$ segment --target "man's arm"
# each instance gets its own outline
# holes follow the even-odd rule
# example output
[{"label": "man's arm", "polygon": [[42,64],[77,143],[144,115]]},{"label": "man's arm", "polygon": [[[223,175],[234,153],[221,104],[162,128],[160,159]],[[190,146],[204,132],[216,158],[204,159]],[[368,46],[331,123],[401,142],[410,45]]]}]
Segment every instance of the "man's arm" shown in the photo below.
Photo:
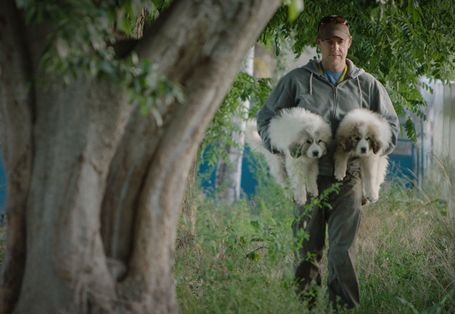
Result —
[{"label": "man's arm", "polygon": [[275,154],[280,152],[276,148],[272,147],[270,143],[270,139],[268,131],[270,121],[281,109],[295,106],[295,99],[292,85],[290,79],[289,75],[287,75],[281,79],[273,90],[271,94],[262,109],[258,112],[257,117],[257,122],[258,132],[262,139],[264,143],[266,148],[271,152]]},{"label": "man's arm", "polygon": [[396,146],[400,130],[399,120],[390,98],[384,86],[380,82],[376,80],[375,82],[374,89],[372,95],[371,105],[372,105],[371,109],[377,112],[383,116],[387,121],[389,123],[392,134],[392,136],[389,142],[389,146],[384,153],[385,155],[389,154],[393,151]]}]

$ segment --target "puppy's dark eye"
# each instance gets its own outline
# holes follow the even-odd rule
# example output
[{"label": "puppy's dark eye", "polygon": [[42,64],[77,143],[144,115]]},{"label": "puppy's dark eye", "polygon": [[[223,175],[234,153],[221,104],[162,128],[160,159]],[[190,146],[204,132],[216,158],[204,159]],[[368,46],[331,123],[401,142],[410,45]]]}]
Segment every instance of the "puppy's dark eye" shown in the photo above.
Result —
[{"label": "puppy's dark eye", "polygon": [[320,140],[317,140],[319,141],[316,143],[320,144],[324,141]]},{"label": "puppy's dark eye", "polygon": [[368,137],[366,137],[366,140],[369,141],[371,139]]},{"label": "puppy's dark eye", "polygon": [[356,141],[360,141],[362,139],[358,136],[354,138]]},{"label": "puppy's dark eye", "polygon": [[306,143],[308,144],[312,144],[312,140],[307,140]]}]

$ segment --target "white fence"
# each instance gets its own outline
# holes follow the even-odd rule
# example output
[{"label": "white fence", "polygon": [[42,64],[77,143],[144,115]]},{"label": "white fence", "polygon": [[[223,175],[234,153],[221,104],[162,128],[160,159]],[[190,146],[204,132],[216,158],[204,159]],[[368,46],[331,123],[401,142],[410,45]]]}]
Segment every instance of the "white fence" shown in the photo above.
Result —
[{"label": "white fence", "polygon": [[427,118],[424,129],[425,136],[423,145],[425,153],[425,167],[428,173],[436,173],[438,180],[444,184],[444,188],[441,197],[447,200],[449,207],[449,215],[455,218],[455,81],[445,85],[438,81],[430,83],[434,93],[422,92],[429,105],[429,109]]}]

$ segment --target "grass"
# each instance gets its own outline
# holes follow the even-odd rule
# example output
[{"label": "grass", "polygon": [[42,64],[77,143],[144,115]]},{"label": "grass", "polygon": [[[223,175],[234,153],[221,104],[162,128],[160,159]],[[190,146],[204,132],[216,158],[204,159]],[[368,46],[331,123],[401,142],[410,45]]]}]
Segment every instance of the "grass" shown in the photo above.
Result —
[{"label": "grass", "polygon": [[[196,236],[191,242],[177,248],[175,269],[178,299],[182,313],[302,313],[309,312],[295,296],[293,283],[294,244],[291,231],[293,205],[273,183],[265,183],[260,186],[257,196],[252,200],[240,202],[232,206],[223,206],[209,198],[200,197],[196,200],[198,209],[197,214]],[[430,198],[425,194],[395,186],[390,186],[382,192],[381,200],[363,209],[361,226],[356,244],[357,257],[356,264],[361,292],[361,306],[351,313],[454,313],[455,305],[455,224],[447,218],[447,209],[444,203]],[[317,304],[311,313],[330,313],[331,309],[327,303],[327,292],[323,287]]]},{"label": "grass", "polygon": [[455,309],[455,225],[446,216],[446,208],[440,207],[438,203],[420,199],[415,192],[394,187],[388,191],[380,202],[366,209],[357,244],[358,254],[358,269],[363,299],[362,306],[357,313],[451,313],[450,309]]},{"label": "grass", "polygon": [[[240,202],[232,206],[226,206],[199,195],[192,200],[197,207],[197,220],[195,237],[185,241],[185,231],[181,233],[176,252],[175,273],[178,300],[181,313],[309,313],[306,307],[296,297],[293,284],[294,244],[291,229],[293,204],[276,185],[269,182],[262,182],[254,199]],[[350,313],[454,313],[455,305],[455,222],[448,219],[446,204],[431,196],[434,192],[424,193],[395,186],[390,186],[383,191],[380,201],[363,209],[361,226],[356,244],[357,258],[356,264],[361,290],[361,306]],[[316,306],[311,313],[332,313],[327,301],[327,291],[322,287]],[[4,244],[4,228],[0,228],[0,262],[3,254]],[[189,229],[183,218],[178,231]]]},{"label": "grass", "polygon": [[292,278],[292,247],[293,243],[290,229],[292,218],[286,211],[292,203],[285,198],[276,198],[272,193],[268,195],[271,206],[282,209],[273,212],[261,201],[255,204],[241,202],[232,207],[220,206],[210,199],[205,199],[199,202],[195,240],[191,244],[178,248],[175,267],[178,297],[182,313],[277,313],[284,310],[298,312],[302,306],[293,293]]}]

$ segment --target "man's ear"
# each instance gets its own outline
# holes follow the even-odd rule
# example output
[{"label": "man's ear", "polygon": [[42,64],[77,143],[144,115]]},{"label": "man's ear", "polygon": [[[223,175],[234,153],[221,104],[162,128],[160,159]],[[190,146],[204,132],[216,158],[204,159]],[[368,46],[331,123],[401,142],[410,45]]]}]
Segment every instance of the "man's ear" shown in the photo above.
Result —
[{"label": "man's ear", "polygon": [[351,47],[352,43],[352,36],[349,37],[348,49]]}]

